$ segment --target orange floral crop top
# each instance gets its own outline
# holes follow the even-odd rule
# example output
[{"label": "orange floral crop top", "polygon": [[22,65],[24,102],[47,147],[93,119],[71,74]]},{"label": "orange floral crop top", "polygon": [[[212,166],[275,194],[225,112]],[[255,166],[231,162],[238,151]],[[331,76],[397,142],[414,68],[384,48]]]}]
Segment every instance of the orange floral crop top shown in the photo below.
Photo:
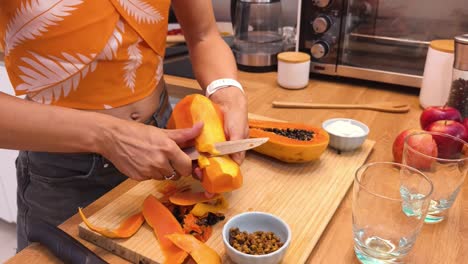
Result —
[{"label": "orange floral crop top", "polygon": [[5,64],[11,81],[17,95],[27,94],[29,98],[37,102],[80,109],[107,109],[121,106],[134,102],[147,96],[153,92],[162,76],[162,59],[164,55],[170,0],[10,0],[2,2],[0,10],[0,44],[5,53]]}]

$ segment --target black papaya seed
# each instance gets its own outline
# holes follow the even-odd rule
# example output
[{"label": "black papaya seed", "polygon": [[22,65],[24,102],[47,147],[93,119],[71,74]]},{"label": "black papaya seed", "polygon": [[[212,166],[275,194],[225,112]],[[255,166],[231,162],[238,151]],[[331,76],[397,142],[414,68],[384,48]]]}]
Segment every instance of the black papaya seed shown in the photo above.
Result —
[{"label": "black papaya seed", "polygon": [[313,139],[315,133],[313,131],[309,131],[301,129],[288,128],[284,129],[274,128],[263,128],[263,130],[267,132],[271,132],[281,136],[287,137],[293,139],[304,141],[309,141]]}]

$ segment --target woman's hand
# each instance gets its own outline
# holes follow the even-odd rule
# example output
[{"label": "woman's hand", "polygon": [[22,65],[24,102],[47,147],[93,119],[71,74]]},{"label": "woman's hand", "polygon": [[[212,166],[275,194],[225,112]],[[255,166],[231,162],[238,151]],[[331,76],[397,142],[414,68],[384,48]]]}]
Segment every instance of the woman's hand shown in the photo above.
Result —
[{"label": "woman's hand", "polygon": [[[211,100],[220,106],[224,116],[224,128],[227,140],[236,140],[248,138],[248,118],[247,101],[245,96],[242,91],[235,87],[226,88],[220,89],[210,96]],[[240,165],[243,161],[245,157],[245,152],[241,152],[230,155],[232,156],[230,157]]]},{"label": "woman's hand", "polygon": [[176,176],[170,179],[176,180],[183,176],[189,176],[192,172],[192,164],[191,160],[180,148],[193,145],[193,141],[201,132],[203,125],[202,123],[195,124],[192,128],[184,129],[168,130],[160,129],[155,127],[129,121],[116,122],[110,129],[104,131],[104,136],[101,143],[100,153],[114,164],[119,171],[131,178],[138,181],[150,179],[162,180],[176,172]]},{"label": "woman's hand", "polygon": [[[214,80],[225,78],[237,79],[237,71],[235,59],[230,48],[220,36],[216,23],[211,0],[199,0],[195,1],[173,0],[172,5],[178,20],[184,32],[185,39],[190,52],[190,56],[195,76],[201,87],[206,87]],[[228,140],[246,139],[248,135],[247,102],[245,95],[237,88],[233,87],[229,87],[218,90],[210,96],[211,100],[219,105],[224,115],[224,123],[225,133]],[[243,161],[245,156],[245,152],[230,155],[240,165]],[[202,175],[200,168],[194,168],[194,176],[201,179]],[[203,10],[203,12],[193,12],[193,10]]]}]

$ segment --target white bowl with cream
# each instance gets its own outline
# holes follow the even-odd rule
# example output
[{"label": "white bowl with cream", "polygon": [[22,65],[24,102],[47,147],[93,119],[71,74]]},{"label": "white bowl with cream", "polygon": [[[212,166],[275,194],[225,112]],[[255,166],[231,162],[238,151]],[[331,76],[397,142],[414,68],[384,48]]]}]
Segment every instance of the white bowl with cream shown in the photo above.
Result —
[{"label": "white bowl with cream", "polygon": [[369,134],[369,130],[368,126],[363,123],[353,119],[345,118],[333,118],[326,121],[322,123],[322,128],[330,135],[330,139],[329,146],[340,151],[351,151],[356,149],[360,147],[364,142]]}]

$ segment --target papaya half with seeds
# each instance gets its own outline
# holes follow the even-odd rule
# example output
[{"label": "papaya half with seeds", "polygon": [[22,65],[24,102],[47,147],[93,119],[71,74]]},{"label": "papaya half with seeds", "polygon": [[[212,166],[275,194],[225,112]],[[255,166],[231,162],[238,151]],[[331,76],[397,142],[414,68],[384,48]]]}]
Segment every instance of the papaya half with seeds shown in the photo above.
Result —
[{"label": "papaya half with seeds", "polygon": [[255,151],[288,163],[302,163],[317,160],[326,149],[329,142],[329,136],[327,132],[321,128],[298,123],[293,123],[269,121],[249,119],[249,138],[269,137],[269,141],[260,146],[253,149]]}]

